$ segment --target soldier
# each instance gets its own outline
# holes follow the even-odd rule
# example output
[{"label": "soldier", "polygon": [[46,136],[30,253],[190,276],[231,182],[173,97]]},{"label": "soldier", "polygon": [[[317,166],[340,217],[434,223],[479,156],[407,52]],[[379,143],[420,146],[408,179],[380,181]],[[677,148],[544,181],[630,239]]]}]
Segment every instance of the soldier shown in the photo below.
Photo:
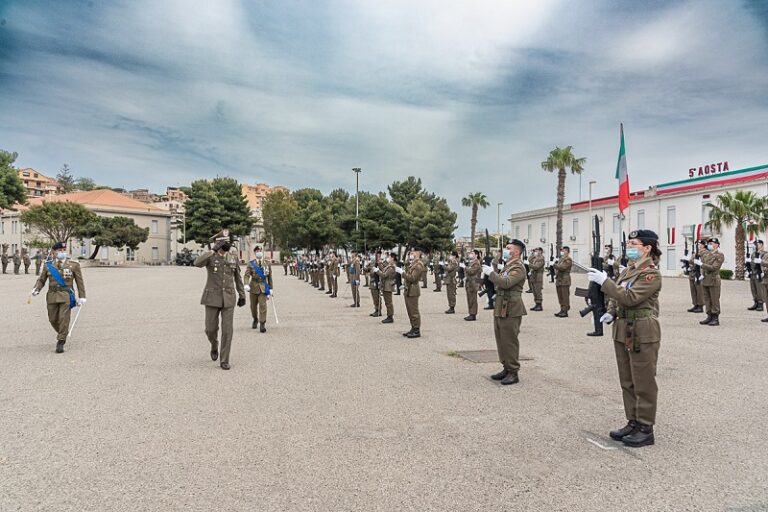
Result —
[{"label": "soldier", "polygon": [[459,259],[459,267],[457,271],[457,275],[458,281],[457,288],[464,288],[466,262],[462,252],[462,256]]},{"label": "soldier", "polygon": [[[396,271],[395,275],[395,279],[396,291],[395,295],[401,295],[402,281],[402,273]],[[396,267],[402,269],[404,266],[402,261],[396,260]]]},{"label": "soldier", "polygon": [[705,320],[698,322],[702,325],[719,326],[721,284],[720,269],[724,261],[724,256],[719,250],[719,239],[712,237],[707,240],[707,251],[700,255],[699,259],[695,261],[695,264],[700,265],[703,274],[702,285],[703,295],[705,306],[707,316]]},{"label": "soldier", "polygon": [[282,263],[284,270],[284,275],[288,276],[288,269],[290,261],[288,257],[283,257]]},{"label": "soldier", "polygon": [[[326,258],[318,256],[318,267],[319,289],[321,291],[325,291],[326,273]],[[328,286],[330,287],[330,282]]]},{"label": "soldier", "polygon": [[42,255],[40,250],[38,249],[35,254],[33,258],[35,263],[35,272],[37,276],[39,276],[41,271],[42,261]]},{"label": "soldier", "polygon": [[432,263],[434,278],[435,290],[434,288],[433,292],[441,292],[442,282],[442,273],[441,269],[443,269],[445,265],[445,262],[441,260],[439,255],[436,251],[432,258]]},{"label": "soldier", "polygon": [[[763,290],[762,288],[764,302],[768,305],[768,251],[765,250],[763,241],[758,241],[758,254],[760,258],[759,262],[761,275],[762,275],[762,280]],[[768,317],[761,320],[761,322],[768,322]],[[768,306],[766,309],[768,310]]]},{"label": "soldier", "polygon": [[424,272],[422,277],[422,281],[421,288],[428,289],[428,280],[427,269],[429,265],[429,258],[425,250],[422,254],[420,259],[422,263],[424,268]]},{"label": "soldier", "polygon": [[612,245],[608,244],[604,246],[604,251],[603,266],[602,270],[606,272],[609,278],[613,280],[617,279],[620,272],[620,261],[616,259],[613,253],[613,249]]},{"label": "soldier", "polygon": [[16,275],[20,274],[20,269],[22,261],[18,250],[16,250],[13,255],[14,273]]},{"label": "soldier", "polygon": [[[213,237],[215,243],[212,250],[198,256],[194,262],[195,266],[201,268],[205,267],[207,271],[207,280],[201,300],[201,304],[205,306],[205,332],[211,345],[210,357],[215,362],[219,357],[219,342],[217,338],[219,329],[219,318],[221,318],[221,354],[220,367],[224,370],[230,370],[229,358],[233,331],[234,306],[243,307],[246,303],[245,292],[237,259],[230,251],[231,247],[228,231],[224,230]],[[239,298],[235,301],[235,291]]]},{"label": "soldier", "polygon": [[381,255],[381,251],[377,250],[373,259],[369,260],[367,267],[368,273],[372,274],[371,284],[369,288],[374,306],[374,312],[368,316],[377,317],[382,316],[381,309],[380,294],[382,282],[381,282],[382,278],[379,267]]},{"label": "soldier", "polygon": [[372,271],[379,277],[379,287],[381,288],[387,312],[387,316],[381,323],[393,323],[394,310],[392,298],[394,283],[394,279],[397,274],[397,253],[392,252],[388,256],[387,260],[380,262],[378,267]]},{"label": "soldier", "polygon": [[560,307],[560,311],[553,316],[561,318],[568,317],[568,312],[570,308],[570,295],[571,278],[570,274],[573,262],[570,256],[570,247],[564,246],[560,252],[560,258],[555,261],[553,266],[556,272],[556,277],[555,282],[558,300]]},{"label": "soldier", "polygon": [[402,335],[408,338],[416,338],[420,337],[420,329],[421,321],[419,311],[419,302],[420,292],[419,283],[422,282],[426,273],[426,268],[423,259],[423,253],[421,247],[414,247],[410,252],[408,257],[409,265],[404,269],[400,268],[396,271],[404,276],[405,285],[405,303],[411,326],[411,330]]},{"label": "soldier", "polygon": [[492,380],[499,381],[503,385],[510,385],[519,382],[519,334],[522,316],[528,315],[521,297],[526,279],[526,272],[520,256],[526,247],[521,240],[513,239],[503,250],[501,259],[504,261],[502,269],[488,265],[482,265],[482,273],[487,276],[494,284],[497,293],[494,310],[494,332],[499,359],[503,367],[501,372],[491,376]]},{"label": "soldier", "polygon": [[[53,260],[47,262],[32,291],[32,296],[37,296],[45,285],[46,281],[49,281],[46,301],[49,321],[57,334],[56,353],[63,353],[68,334],[72,308],[79,306],[84,306],[86,302],[86,295],[82,273],[79,263],[68,258],[65,243],[58,242],[52,246]],[[73,283],[77,286],[78,299],[76,301]]]},{"label": "soldier", "polygon": [[330,298],[336,298],[338,293],[338,277],[340,273],[339,268],[339,259],[336,253],[332,252],[329,267],[329,283],[332,284],[332,293],[330,294]]},{"label": "soldier", "polygon": [[458,253],[454,251],[449,255],[449,259],[445,266],[445,273],[444,282],[446,286],[448,303],[449,307],[445,312],[447,314],[455,314],[456,296],[457,284],[456,277],[457,271],[459,267],[458,262]]},{"label": "soldier", "polygon": [[704,312],[704,302],[701,281],[702,276],[700,266],[695,264],[696,258],[696,252],[700,255],[706,252],[706,244],[702,239],[695,242],[697,250],[691,251],[688,262],[689,270],[688,276],[689,282],[690,293],[693,306],[686,311],[693,313],[700,313]]},{"label": "soldier", "polygon": [[254,248],[254,259],[250,260],[243,276],[245,292],[249,292],[250,298],[250,307],[253,320],[252,325],[252,330],[258,327],[261,333],[266,332],[267,308],[267,302],[270,298],[272,294],[273,286],[271,266],[268,261],[264,259],[262,249],[259,245]]},{"label": "soldier", "polygon": [[748,255],[751,268],[752,269],[749,276],[750,288],[753,300],[753,305],[747,308],[749,311],[763,311],[763,306],[765,299],[763,295],[761,278],[763,277],[760,268],[761,261],[760,254],[763,244],[762,240],[757,240],[755,243],[755,249],[750,257],[750,255]]},{"label": "soldier", "polygon": [[25,274],[29,274],[29,269],[31,265],[31,258],[29,257],[28,250],[26,249],[22,249],[22,262],[23,260]]},{"label": "soldier", "polygon": [[531,279],[533,286],[533,290],[535,305],[529,310],[534,311],[543,311],[542,302],[543,304],[543,286],[546,261],[544,255],[543,248],[539,247],[534,250],[529,262],[529,271],[531,275]]},{"label": "soldier", "polygon": [[625,427],[610,432],[610,437],[632,447],[639,447],[654,444],[654,427],[657,405],[657,393],[656,372],[661,333],[658,319],[659,309],[659,296],[662,278],[657,265],[661,256],[657,234],[648,229],[630,232],[626,252],[629,263],[615,282],[609,279],[606,272],[592,269],[588,274],[588,280],[598,284],[609,299],[608,310],[601,318],[602,323],[611,323],[615,320],[613,327],[614,346],[626,417],[628,422]]},{"label": "soldier", "polygon": [[360,297],[359,290],[361,275],[361,266],[357,251],[353,249],[351,258],[348,265],[347,271],[349,276],[352,295],[353,303],[350,307],[360,308]]},{"label": "soldier", "polygon": [[2,264],[2,273],[5,274],[7,273],[7,267],[9,263],[9,258],[7,254],[8,246],[8,244],[2,244],[2,255],[0,256],[0,260]]},{"label": "soldier", "polygon": [[463,319],[466,321],[475,321],[478,308],[478,293],[482,275],[482,267],[480,261],[480,251],[476,249],[469,253],[470,265],[465,267],[466,282],[465,286],[468,308],[468,315]]},{"label": "soldier", "polygon": [[362,261],[363,274],[364,278],[364,287],[369,287],[370,283],[371,273],[369,269],[369,265],[372,258],[370,253],[366,253]]}]

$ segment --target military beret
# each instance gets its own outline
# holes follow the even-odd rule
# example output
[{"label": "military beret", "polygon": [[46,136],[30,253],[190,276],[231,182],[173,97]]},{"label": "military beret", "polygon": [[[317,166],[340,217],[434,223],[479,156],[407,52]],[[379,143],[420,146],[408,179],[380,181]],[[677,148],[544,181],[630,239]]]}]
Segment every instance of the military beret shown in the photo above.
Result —
[{"label": "military beret", "polygon": [[570,247],[568,246],[563,246],[562,248],[563,250],[567,250],[570,251]]},{"label": "military beret", "polygon": [[628,237],[630,239],[637,239],[641,240],[645,242],[649,241],[658,242],[658,235],[651,230],[642,229],[640,230],[631,231]]},{"label": "military beret", "polygon": [[758,239],[757,241],[756,239],[756,243],[760,244],[764,244],[763,240]]},{"label": "military beret", "polygon": [[396,261],[398,258],[398,256],[396,252],[393,252],[389,253],[389,256],[393,257]]},{"label": "military beret", "polygon": [[712,237],[707,240],[708,243],[717,243],[718,245],[720,244],[719,239],[715,237]]},{"label": "military beret", "polygon": [[52,250],[56,250],[65,249],[66,247],[65,243],[61,242],[58,242],[53,245]]},{"label": "military beret", "polygon": [[514,239],[509,242],[512,246],[513,245],[517,246],[521,248],[521,250],[525,250],[526,248],[525,244],[520,240],[516,239]]},{"label": "military beret", "polygon": [[416,245],[411,248],[415,251],[426,252],[426,250],[423,246],[417,245]]},{"label": "military beret", "polygon": [[258,246],[258,245],[254,247],[254,252],[260,251],[262,250],[261,246]]}]

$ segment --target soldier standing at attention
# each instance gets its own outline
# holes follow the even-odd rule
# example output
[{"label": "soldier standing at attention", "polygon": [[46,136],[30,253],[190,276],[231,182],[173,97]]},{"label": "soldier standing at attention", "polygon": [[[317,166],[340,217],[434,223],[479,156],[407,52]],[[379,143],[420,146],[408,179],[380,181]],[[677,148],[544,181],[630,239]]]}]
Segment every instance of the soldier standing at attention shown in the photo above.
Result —
[{"label": "soldier standing at attention", "polygon": [[[195,266],[201,268],[205,267],[207,271],[207,280],[201,300],[201,304],[205,306],[205,331],[211,346],[210,357],[215,362],[219,357],[219,343],[218,339],[219,319],[221,317],[221,356],[220,367],[225,370],[230,370],[229,358],[233,331],[234,306],[242,307],[246,304],[245,292],[237,259],[234,255],[230,253],[231,246],[228,233],[225,229],[214,237],[215,243],[212,250],[197,257],[194,262]],[[236,291],[239,298],[235,299]]]},{"label": "soldier standing at attention", "polygon": [[370,270],[371,253],[366,253],[362,261],[363,274],[364,278],[364,286],[369,288],[370,284],[370,277],[371,279]]},{"label": "soldier standing at attention", "polygon": [[[758,241],[758,249],[759,263],[761,270],[762,275],[763,297],[764,303],[768,304],[768,251],[765,250],[763,241]],[[765,318],[760,321],[768,323],[768,317]],[[768,305],[766,309],[768,312]]]},{"label": "soldier standing at attention", "polygon": [[[318,267],[319,289],[321,291],[325,291],[326,273],[326,257],[318,257]],[[328,285],[330,288],[330,283]]]},{"label": "soldier standing at attention", "polygon": [[[686,311],[693,313],[700,313],[704,312],[704,305],[703,292],[701,284],[701,275],[697,276],[694,268],[701,268],[695,264],[697,251],[690,251],[689,260],[689,272],[688,274],[690,293],[693,306]],[[703,240],[697,240],[695,243],[700,257],[706,251],[706,245]],[[697,274],[701,274],[700,270]]]},{"label": "soldier standing at attention", "polygon": [[534,250],[529,262],[529,271],[531,275],[531,281],[533,285],[533,291],[535,304],[531,309],[531,311],[543,311],[542,302],[543,304],[543,287],[545,267],[546,261],[541,247],[539,247]]},{"label": "soldier standing at attention", "polygon": [[754,246],[756,250],[752,253],[750,262],[752,270],[749,275],[750,285],[750,289],[753,299],[753,305],[747,308],[749,311],[763,311],[763,307],[765,300],[763,293],[761,279],[762,275],[760,272],[761,259],[760,254],[763,247],[763,243],[761,240],[757,240]]},{"label": "soldier standing at attention", "polygon": [[2,244],[2,254],[0,257],[0,261],[2,264],[2,273],[5,274],[7,273],[7,267],[9,262],[9,258],[7,254],[8,244]]},{"label": "soldier standing at attention", "polygon": [[378,267],[380,263],[381,251],[377,250],[373,259],[369,260],[367,267],[368,273],[372,274],[371,283],[369,288],[374,306],[374,312],[368,316],[377,317],[382,316],[381,309],[380,291],[382,286],[382,276]]},{"label": "soldier standing at attention", "polygon": [[253,320],[251,328],[256,329],[258,325],[261,334],[267,331],[265,325],[268,316],[267,309],[267,302],[272,294],[273,286],[271,266],[268,261],[264,260],[261,246],[256,246],[254,250],[254,259],[249,261],[248,265],[244,273],[244,290],[250,294],[250,307]]},{"label": "soldier standing at attention", "polygon": [[554,266],[556,273],[556,277],[555,282],[558,300],[560,307],[560,311],[553,316],[563,318],[568,317],[568,312],[570,308],[570,293],[572,260],[570,256],[570,247],[564,246],[560,252],[560,258],[554,262]]},{"label": "soldier standing at attention", "polygon": [[24,266],[25,274],[29,274],[29,269],[31,264],[31,260],[28,253],[28,249],[22,249],[22,259]]},{"label": "soldier standing at attention", "polygon": [[331,278],[333,285],[333,292],[330,296],[330,298],[336,298],[338,293],[338,278],[340,274],[340,264],[338,256],[334,251],[331,256]]},{"label": "soldier standing at attention", "polygon": [[18,250],[16,250],[13,255],[14,273],[18,275],[20,273],[21,261],[22,261]]},{"label": "soldier standing at attention", "polygon": [[658,247],[658,235],[649,229],[630,232],[626,252],[629,264],[615,282],[609,279],[606,272],[590,269],[587,280],[598,284],[609,299],[607,312],[601,316],[601,322],[608,323],[615,321],[613,328],[614,346],[627,423],[626,427],[610,432],[610,437],[632,447],[638,447],[655,444],[653,428],[656,416],[658,388],[655,380],[661,333],[658,319],[659,309],[659,296],[662,284],[661,274],[657,266],[661,253]]},{"label": "soldier standing at attention", "polygon": [[361,266],[357,251],[353,249],[348,267],[348,272],[353,301],[353,304],[349,306],[359,308],[360,306],[360,297],[359,290],[361,274]]},{"label": "soldier standing at attention", "polygon": [[449,256],[448,260],[445,265],[445,273],[444,282],[446,286],[448,303],[449,307],[445,312],[447,314],[455,314],[457,282],[456,275],[459,267],[458,264],[458,253],[454,251]]},{"label": "soldier standing at attention", "polygon": [[707,239],[707,251],[700,255],[699,259],[694,263],[700,265],[703,277],[702,282],[702,286],[705,308],[707,316],[705,320],[698,322],[702,325],[719,326],[721,284],[720,269],[724,261],[724,257],[723,253],[719,252],[719,240],[715,237]]},{"label": "soldier standing at attention", "polygon": [[442,278],[440,269],[444,267],[444,262],[440,260],[440,255],[436,252],[432,256],[432,261],[434,280],[435,287],[434,292],[441,292],[442,286]]},{"label": "soldier standing at attention", "polygon": [[284,270],[284,275],[288,276],[288,268],[290,261],[288,257],[284,257],[282,263]]},{"label": "soldier standing at attention", "polygon": [[393,252],[388,255],[387,261],[381,261],[378,267],[372,271],[379,277],[379,286],[382,291],[384,301],[387,311],[387,316],[381,323],[393,323],[394,310],[392,297],[394,285],[394,279],[397,274],[397,254]]},{"label": "soldier standing at attention", "polygon": [[42,261],[42,255],[39,249],[38,249],[33,259],[34,259],[35,263],[35,271],[37,276],[39,276],[41,271]]},{"label": "soldier standing at attention", "polygon": [[428,288],[428,281],[427,268],[429,264],[429,258],[425,250],[422,254],[420,259],[423,265],[425,270],[423,274],[422,281],[422,285],[421,287],[425,289]]},{"label": "soldier standing at attention", "polygon": [[468,308],[468,315],[463,319],[466,321],[475,321],[478,308],[478,294],[482,273],[482,267],[480,261],[480,251],[476,249],[469,253],[469,265],[465,269],[466,281],[465,286]]},{"label": "soldier standing at attention", "polygon": [[416,338],[420,337],[420,329],[421,321],[419,311],[419,302],[420,292],[419,283],[423,280],[426,273],[426,268],[422,258],[422,251],[421,247],[414,247],[410,252],[408,256],[408,266],[404,269],[400,268],[396,271],[402,275],[405,282],[405,303],[411,326],[411,330],[402,335],[408,338]]},{"label": "soldier standing at attention", "polygon": [[520,256],[526,247],[522,241],[513,239],[503,250],[501,259],[504,261],[502,270],[488,265],[483,265],[482,272],[494,283],[497,296],[495,300],[494,311],[494,333],[500,362],[503,367],[502,371],[490,377],[494,380],[499,381],[503,385],[510,385],[519,382],[519,333],[522,319],[527,313],[522,300],[522,294],[527,275]]},{"label": "soldier standing at attention", "polygon": [[[46,281],[49,281],[46,299],[49,322],[57,334],[56,353],[63,353],[68,333],[72,308],[86,304],[84,281],[79,263],[68,258],[65,243],[58,242],[52,246],[53,260],[47,262],[32,291],[32,296],[37,296],[45,285]],[[76,284],[79,300],[76,300],[73,284]]]}]

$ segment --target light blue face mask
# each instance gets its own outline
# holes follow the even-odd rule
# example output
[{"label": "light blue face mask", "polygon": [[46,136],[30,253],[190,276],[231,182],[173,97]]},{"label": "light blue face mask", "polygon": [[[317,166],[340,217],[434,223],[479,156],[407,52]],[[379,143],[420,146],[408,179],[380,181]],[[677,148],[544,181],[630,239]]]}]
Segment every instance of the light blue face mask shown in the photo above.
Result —
[{"label": "light blue face mask", "polygon": [[626,249],[626,254],[628,259],[635,260],[641,259],[640,258],[642,254],[640,250],[640,249],[632,247]]},{"label": "light blue face mask", "polygon": [[503,248],[502,256],[504,260],[509,260],[511,254],[509,250],[505,248],[504,250]]},{"label": "light blue face mask", "polygon": [[711,244],[707,244],[707,250],[711,251],[712,249],[713,251],[713,245]]},{"label": "light blue face mask", "polygon": [[67,258],[67,253],[65,252],[58,252],[56,256],[57,256],[58,259],[63,261],[64,260]]}]

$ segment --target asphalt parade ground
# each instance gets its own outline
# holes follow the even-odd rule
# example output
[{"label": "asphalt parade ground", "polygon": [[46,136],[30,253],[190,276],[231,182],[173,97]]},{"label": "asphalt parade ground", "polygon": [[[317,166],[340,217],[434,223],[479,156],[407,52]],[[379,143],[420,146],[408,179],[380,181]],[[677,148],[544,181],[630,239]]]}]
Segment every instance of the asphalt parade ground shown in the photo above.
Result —
[{"label": "asphalt parade ground", "polygon": [[[369,288],[361,288],[362,308],[350,308],[351,294],[341,277],[340,298],[333,299],[274,267],[278,326],[270,309],[266,335],[251,329],[249,307],[237,308],[230,371],[223,371],[209,357],[200,297],[206,275],[197,268],[156,267],[84,269],[88,300],[64,354],[54,354],[55,335],[47,320],[43,294],[26,304],[35,277],[0,275],[0,511],[428,511],[768,511],[768,450],[764,439],[768,409],[768,324],[758,321],[767,315],[745,310],[751,304],[747,282],[723,282],[721,327],[699,326],[703,316],[684,312],[690,306],[687,280],[665,278],[661,295],[662,344],[659,359],[659,401],[655,446],[631,450],[609,439],[607,431],[625,424],[611,338],[587,338],[591,320],[578,317],[581,299],[573,298],[570,318],[557,320],[554,285],[545,284],[544,313],[529,312],[522,322],[520,384],[503,388],[489,379],[499,363],[477,363],[458,357],[458,352],[495,349],[490,311],[481,310],[477,322],[466,322],[465,290],[458,289],[457,315],[446,315],[446,294],[422,289],[422,338],[408,341],[401,334],[409,329],[402,296],[395,298],[395,324],[387,325],[372,317]],[[574,284],[585,287],[586,277],[574,275]],[[532,295],[523,294],[528,309],[533,305]]]}]

